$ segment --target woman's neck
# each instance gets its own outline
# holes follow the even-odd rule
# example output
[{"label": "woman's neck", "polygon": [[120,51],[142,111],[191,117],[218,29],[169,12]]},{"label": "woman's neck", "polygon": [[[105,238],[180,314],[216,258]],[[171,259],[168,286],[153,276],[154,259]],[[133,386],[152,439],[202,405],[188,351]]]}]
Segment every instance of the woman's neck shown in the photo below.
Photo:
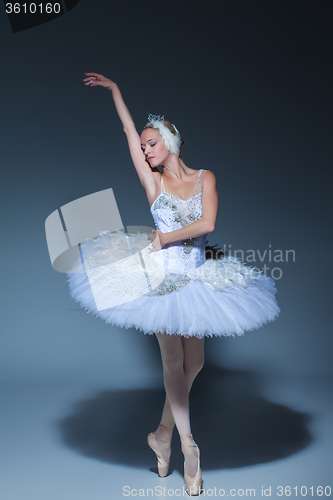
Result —
[{"label": "woman's neck", "polygon": [[167,177],[168,178],[176,178],[180,180],[182,180],[184,176],[188,175],[188,168],[183,161],[183,160],[173,155],[175,157],[171,157],[165,165],[162,165],[163,169],[163,176]]}]

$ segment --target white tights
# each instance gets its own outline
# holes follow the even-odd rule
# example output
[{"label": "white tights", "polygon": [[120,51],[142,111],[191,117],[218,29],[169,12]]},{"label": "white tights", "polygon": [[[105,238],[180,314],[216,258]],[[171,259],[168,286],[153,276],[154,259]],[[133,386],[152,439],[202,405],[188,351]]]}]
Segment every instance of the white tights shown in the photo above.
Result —
[{"label": "white tights", "polygon": [[[160,332],[156,334],[160,347],[163,369],[164,382],[166,393],[166,398],[160,424],[170,429],[176,425],[179,435],[187,434],[191,434],[189,411],[189,393],[195,378],[204,365],[204,338],[200,339],[193,337],[187,338],[177,335],[161,334]],[[197,457],[189,454],[185,453],[185,463],[186,471],[189,476],[194,476],[197,469]],[[155,433],[156,440],[160,443],[170,440],[171,432],[160,428]],[[162,452],[165,459],[168,463],[170,455],[170,447]]]}]

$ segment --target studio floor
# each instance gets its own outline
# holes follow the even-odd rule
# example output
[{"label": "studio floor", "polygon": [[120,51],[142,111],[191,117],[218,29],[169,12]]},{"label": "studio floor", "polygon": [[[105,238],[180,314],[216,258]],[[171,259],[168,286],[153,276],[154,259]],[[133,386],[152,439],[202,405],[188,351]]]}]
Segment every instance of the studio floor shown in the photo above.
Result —
[{"label": "studio floor", "polygon": [[[140,387],[140,380],[134,388],[114,389],[110,386],[48,383],[41,380],[37,383],[19,383],[3,384],[1,392],[1,471],[1,499],[9,500],[103,500],[139,497],[187,497],[183,488],[182,461],[178,437],[174,432],[170,473],[166,478],[158,478],[155,457],[146,442],[147,433],[156,429],[160,409],[164,398],[163,388],[154,386],[146,381]],[[284,498],[289,497],[323,498],[333,496],[332,452],[333,446],[333,426],[332,377],[315,375],[267,377],[229,370],[220,370],[206,368],[196,380],[191,393],[192,431],[201,451],[203,490],[202,497],[219,498],[223,496]]]}]

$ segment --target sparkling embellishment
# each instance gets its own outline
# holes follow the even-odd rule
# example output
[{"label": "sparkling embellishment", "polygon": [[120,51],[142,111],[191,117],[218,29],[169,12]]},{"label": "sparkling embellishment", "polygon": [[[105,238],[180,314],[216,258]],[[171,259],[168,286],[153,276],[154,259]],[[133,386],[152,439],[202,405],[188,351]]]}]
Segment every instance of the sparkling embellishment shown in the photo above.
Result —
[{"label": "sparkling embellishment", "polygon": [[176,273],[167,273],[169,274],[158,287],[157,287],[149,293],[147,295],[151,297],[154,296],[159,296],[169,294],[175,292],[177,292],[186,286],[191,280],[188,276],[184,275],[180,275]]},{"label": "sparkling embellishment", "polygon": [[148,116],[148,120],[149,122],[158,121],[164,121],[164,114],[163,116],[151,114],[149,112]]},{"label": "sparkling embellishment", "polygon": [[[155,223],[162,219],[162,227],[156,227],[164,232],[175,231],[184,227],[202,218],[202,210],[201,197],[202,193],[201,184],[201,175],[203,172],[202,170],[198,176],[197,186],[192,198],[185,200],[179,198],[166,192],[161,193],[159,197],[154,202],[152,206],[152,214],[157,211]],[[194,247],[203,248],[205,244],[205,235],[198,237],[190,238],[171,243],[166,250],[167,252],[172,246],[176,246],[181,248],[181,255],[185,269],[189,266],[196,265],[190,260],[190,256]],[[195,264],[200,266],[200,263]]]},{"label": "sparkling embellishment", "polygon": [[200,238],[201,237],[194,237],[196,238],[192,238],[184,240],[181,241],[183,248],[183,252],[187,254],[189,254],[192,250],[195,245],[199,242]]}]

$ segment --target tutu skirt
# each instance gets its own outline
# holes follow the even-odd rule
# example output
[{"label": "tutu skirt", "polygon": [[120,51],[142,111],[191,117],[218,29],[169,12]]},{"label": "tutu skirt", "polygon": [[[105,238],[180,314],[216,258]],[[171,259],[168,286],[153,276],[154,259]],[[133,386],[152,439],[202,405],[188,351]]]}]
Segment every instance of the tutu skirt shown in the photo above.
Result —
[{"label": "tutu skirt", "polygon": [[152,335],[158,332],[196,338],[243,335],[245,331],[254,330],[277,318],[280,312],[275,296],[277,291],[274,280],[256,269],[242,263],[237,257],[223,256],[217,259],[206,259],[197,267],[179,272],[171,271],[163,266],[162,251],[150,252],[151,247],[147,245],[148,234],[127,234],[122,231],[113,232],[103,231],[97,239],[89,239],[81,244],[80,253],[81,257],[67,274],[71,297],[87,311],[99,317],[107,323],[126,328],[134,328],[146,334]]}]

